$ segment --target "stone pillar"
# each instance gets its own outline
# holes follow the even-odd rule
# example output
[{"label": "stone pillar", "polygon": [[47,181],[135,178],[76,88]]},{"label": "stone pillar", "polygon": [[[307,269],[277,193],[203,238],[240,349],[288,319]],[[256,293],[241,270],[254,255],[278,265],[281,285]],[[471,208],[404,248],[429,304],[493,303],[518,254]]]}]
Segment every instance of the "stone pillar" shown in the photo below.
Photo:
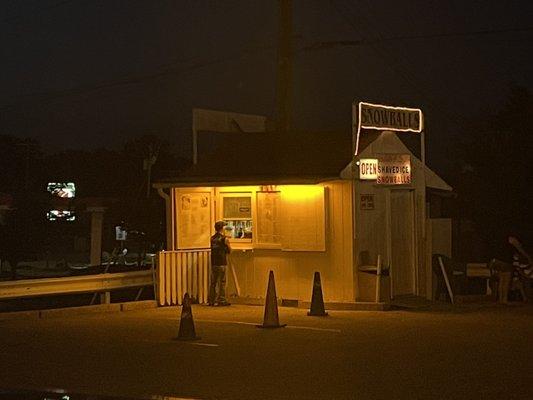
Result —
[{"label": "stone pillar", "polygon": [[90,265],[101,265],[102,242],[102,238],[103,218],[106,207],[88,207],[87,211],[91,213],[91,236],[90,259]]}]

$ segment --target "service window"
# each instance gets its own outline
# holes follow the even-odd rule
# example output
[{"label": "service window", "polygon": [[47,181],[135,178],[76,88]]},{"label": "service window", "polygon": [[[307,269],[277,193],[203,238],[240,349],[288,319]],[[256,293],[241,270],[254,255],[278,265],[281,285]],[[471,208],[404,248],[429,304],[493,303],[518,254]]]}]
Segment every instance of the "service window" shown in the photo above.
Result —
[{"label": "service window", "polygon": [[282,210],[281,214],[282,224],[281,228],[282,236],[282,249],[288,251],[325,251],[325,211],[324,188],[320,186],[308,185],[290,185],[281,188]]},{"label": "service window", "polygon": [[279,249],[285,251],[325,251],[325,194],[324,187],[316,185],[279,185],[275,190],[265,191],[252,189],[248,192],[221,192],[217,201],[218,217],[228,224],[226,234],[234,244],[263,249]]},{"label": "service window", "polygon": [[221,193],[221,213],[222,219],[228,224],[226,234],[229,235],[233,243],[251,243],[253,238],[252,202],[252,193]]}]

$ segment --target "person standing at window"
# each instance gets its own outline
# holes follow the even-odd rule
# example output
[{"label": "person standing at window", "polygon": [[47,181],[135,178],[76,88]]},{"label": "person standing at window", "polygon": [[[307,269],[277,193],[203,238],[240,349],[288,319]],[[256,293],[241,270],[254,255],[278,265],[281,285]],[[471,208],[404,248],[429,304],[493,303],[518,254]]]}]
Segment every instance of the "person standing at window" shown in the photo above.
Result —
[{"label": "person standing at window", "polygon": [[224,228],[227,224],[223,221],[218,221],[214,224],[215,233],[211,238],[211,281],[208,301],[208,305],[213,306],[226,306],[230,305],[225,298],[227,262],[227,256],[231,251],[229,240],[224,233]]}]

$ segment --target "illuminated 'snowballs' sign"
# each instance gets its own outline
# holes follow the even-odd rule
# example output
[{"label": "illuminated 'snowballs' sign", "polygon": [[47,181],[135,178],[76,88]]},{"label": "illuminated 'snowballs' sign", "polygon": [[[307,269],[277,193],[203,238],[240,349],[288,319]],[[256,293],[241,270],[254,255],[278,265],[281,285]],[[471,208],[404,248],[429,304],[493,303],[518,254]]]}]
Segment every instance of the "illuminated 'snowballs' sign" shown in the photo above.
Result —
[{"label": "illuminated 'snowballs' sign", "polygon": [[422,110],[416,109],[401,107],[396,107],[360,102],[360,128],[399,131],[421,132],[423,127],[422,118]]},{"label": "illuminated 'snowballs' sign", "polygon": [[376,159],[361,159],[359,162],[359,176],[361,180],[375,180],[377,184],[392,185],[411,184],[411,169],[410,156],[403,154],[382,154]]}]

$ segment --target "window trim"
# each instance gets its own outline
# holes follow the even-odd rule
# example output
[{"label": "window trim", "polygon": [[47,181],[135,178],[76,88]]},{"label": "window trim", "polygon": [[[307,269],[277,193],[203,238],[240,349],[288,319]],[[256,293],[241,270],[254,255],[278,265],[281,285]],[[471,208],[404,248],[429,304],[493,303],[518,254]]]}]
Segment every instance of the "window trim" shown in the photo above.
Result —
[{"label": "window trim", "polygon": [[[257,192],[250,187],[250,191],[220,191],[217,197],[220,203],[217,208],[218,214],[221,220],[228,221],[226,220],[243,221],[252,221],[252,239],[244,238],[231,238],[231,244],[236,246],[238,248],[246,247],[247,248],[254,248],[255,240],[255,204],[254,206],[255,198],[255,192]],[[250,218],[225,218],[224,213],[224,197],[250,197],[250,208],[251,206]]]}]

